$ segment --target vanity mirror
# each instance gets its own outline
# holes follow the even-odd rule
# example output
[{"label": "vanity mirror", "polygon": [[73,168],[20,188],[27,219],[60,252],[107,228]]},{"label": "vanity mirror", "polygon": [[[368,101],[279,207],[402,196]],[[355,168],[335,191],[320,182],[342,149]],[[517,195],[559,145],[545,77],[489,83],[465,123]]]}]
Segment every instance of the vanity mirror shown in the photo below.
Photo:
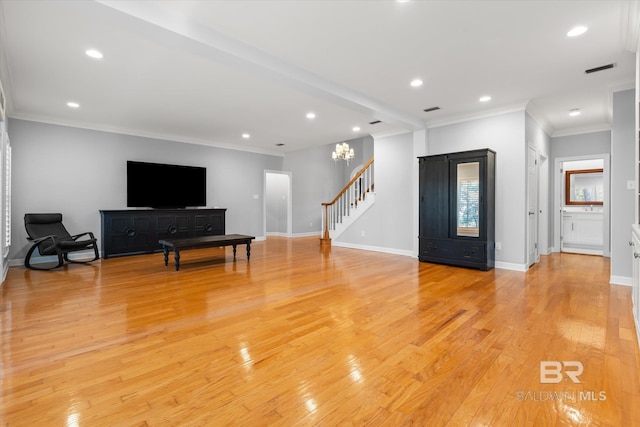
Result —
[{"label": "vanity mirror", "polygon": [[574,205],[603,205],[604,197],[604,182],[603,169],[588,169],[586,170],[574,170],[566,171],[565,176],[565,205],[571,206]]}]

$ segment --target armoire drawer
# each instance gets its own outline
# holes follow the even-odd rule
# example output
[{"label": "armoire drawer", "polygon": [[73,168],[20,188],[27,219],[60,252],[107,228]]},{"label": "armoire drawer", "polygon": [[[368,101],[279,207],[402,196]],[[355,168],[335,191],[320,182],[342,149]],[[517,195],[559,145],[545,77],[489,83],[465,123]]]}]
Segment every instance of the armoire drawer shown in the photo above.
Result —
[{"label": "armoire drawer", "polygon": [[460,259],[477,262],[482,262],[486,261],[486,246],[485,242],[476,242],[468,240],[440,239],[420,238],[420,257],[434,257],[453,260]]}]

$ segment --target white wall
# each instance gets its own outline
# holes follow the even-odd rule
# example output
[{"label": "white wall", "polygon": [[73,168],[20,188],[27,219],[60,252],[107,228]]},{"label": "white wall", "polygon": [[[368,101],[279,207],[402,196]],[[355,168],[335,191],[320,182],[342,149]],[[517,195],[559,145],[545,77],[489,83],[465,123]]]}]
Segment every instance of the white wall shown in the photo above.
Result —
[{"label": "white wall", "polygon": [[351,171],[370,160],[372,154],[373,140],[371,136],[345,141],[354,149],[356,157],[347,165],[343,162],[334,162],[330,156],[335,147],[334,143],[286,153],[283,163],[283,170],[292,172],[292,178],[293,222],[292,226],[294,235],[321,234],[322,228],[322,208],[321,203],[331,201],[348,182]]},{"label": "white wall", "polygon": [[15,263],[21,262],[29,247],[24,229],[24,214],[30,212],[63,212],[65,224],[71,233],[91,231],[97,236],[101,235],[99,209],[126,209],[126,160],[133,160],[207,167],[207,206],[226,208],[226,231],[263,237],[263,185],[264,170],[281,170],[283,161],[281,157],[103,132],[18,120],[9,120],[9,133],[13,148],[13,179],[12,220],[13,243],[9,258]]},{"label": "white wall", "polygon": [[631,284],[632,268],[632,261],[628,244],[631,238],[631,226],[634,222],[634,205],[635,201],[633,189],[627,189],[627,181],[635,181],[635,149],[634,145],[635,111],[635,89],[617,92],[613,93],[613,120],[611,136],[611,222],[611,283]]},{"label": "white wall", "polygon": [[522,270],[526,269],[526,220],[527,216],[526,195],[526,178],[527,172],[525,134],[525,111],[520,111],[444,126],[428,129],[428,155],[488,148],[496,151],[496,229],[495,233],[496,243],[501,243],[502,251],[496,250],[496,267]]},{"label": "white wall", "polygon": [[375,204],[335,241],[346,246],[359,247],[387,252],[415,255],[414,244],[417,240],[416,223],[414,225],[414,189],[418,184],[413,170],[417,168],[417,160],[413,155],[413,133],[407,133],[398,135],[374,139],[375,170],[374,174],[375,192]]},{"label": "white wall", "polygon": [[525,137],[527,145],[535,148],[538,163],[538,243],[539,253],[545,255],[550,252],[553,239],[553,231],[551,225],[552,208],[550,204],[552,189],[551,181],[549,176],[550,172],[551,138],[542,127],[528,112],[525,117]]},{"label": "white wall", "polygon": [[[10,143],[7,132],[7,123],[6,118],[0,116],[0,150],[2,154],[0,157],[0,235],[0,282],[4,282],[9,269],[9,253],[11,246],[11,235],[7,236],[6,231],[10,229],[11,193],[11,158]],[[3,89],[0,84],[0,91]]]}]

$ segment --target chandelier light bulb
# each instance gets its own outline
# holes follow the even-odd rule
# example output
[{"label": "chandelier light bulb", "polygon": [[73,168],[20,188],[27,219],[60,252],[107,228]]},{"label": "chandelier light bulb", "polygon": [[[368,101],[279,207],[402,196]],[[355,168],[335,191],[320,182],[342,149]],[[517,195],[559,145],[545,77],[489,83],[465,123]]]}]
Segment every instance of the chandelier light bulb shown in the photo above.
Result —
[{"label": "chandelier light bulb", "polygon": [[336,163],[340,160],[344,160],[348,165],[351,159],[355,157],[354,149],[349,147],[348,143],[337,143],[335,149],[332,153],[332,158]]}]

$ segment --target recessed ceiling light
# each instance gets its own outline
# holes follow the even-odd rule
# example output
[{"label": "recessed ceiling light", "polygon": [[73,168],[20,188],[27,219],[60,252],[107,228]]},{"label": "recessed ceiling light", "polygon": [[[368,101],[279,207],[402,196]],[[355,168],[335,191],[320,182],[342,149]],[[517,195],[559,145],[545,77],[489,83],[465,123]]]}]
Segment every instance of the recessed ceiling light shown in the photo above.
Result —
[{"label": "recessed ceiling light", "polygon": [[67,106],[71,108],[78,108],[81,106],[76,102],[75,102],[69,101],[71,102],[67,102]]},{"label": "recessed ceiling light", "polygon": [[351,129],[355,132],[356,132],[360,131],[360,127],[359,126],[355,126]]},{"label": "recessed ceiling light", "polygon": [[306,115],[307,118],[310,119],[314,119],[316,117],[315,113],[312,112],[308,112]]},{"label": "recessed ceiling light", "polygon": [[572,109],[571,111],[570,109],[569,116],[573,117],[578,116],[581,114],[581,113],[579,109]]},{"label": "recessed ceiling light", "polygon": [[492,99],[491,96],[483,96],[479,98],[479,101],[482,102],[487,102],[491,100]]},{"label": "recessed ceiling light", "polygon": [[570,31],[568,31],[566,35],[569,37],[575,37],[583,34],[589,29],[585,26],[575,26],[577,27],[573,27]]},{"label": "recessed ceiling light", "polygon": [[410,85],[413,87],[419,87],[423,85],[423,81],[420,79],[416,78],[410,82]]},{"label": "recessed ceiling light", "polygon": [[90,49],[85,51],[86,55],[92,58],[97,59],[101,59],[103,58],[103,54],[99,51],[94,49]]},{"label": "recessed ceiling light", "polygon": [[242,138],[247,139],[251,138],[250,137],[250,134],[246,133],[243,133],[242,136]]}]

